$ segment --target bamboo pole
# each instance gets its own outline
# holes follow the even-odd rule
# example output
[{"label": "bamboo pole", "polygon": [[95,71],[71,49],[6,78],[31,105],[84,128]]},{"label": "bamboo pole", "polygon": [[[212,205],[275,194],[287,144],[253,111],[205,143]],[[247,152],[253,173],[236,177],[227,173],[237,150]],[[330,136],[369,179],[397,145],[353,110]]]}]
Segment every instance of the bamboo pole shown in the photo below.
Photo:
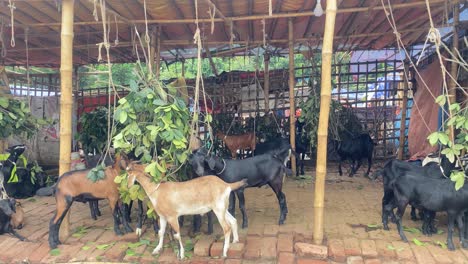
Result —
[{"label": "bamboo pole", "polygon": [[156,30],[156,43],[155,58],[156,56],[155,63],[155,76],[157,80],[159,80],[160,72],[161,59],[160,55],[161,49],[161,25],[157,25]]},{"label": "bamboo pole", "polygon": [[407,61],[405,61],[404,66],[404,83],[403,98],[402,102],[400,128],[399,146],[398,151],[398,158],[399,160],[403,160],[404,156],[405,137],[406,127],[406,115],[407,109],[408,95],[409,81],[408,76],[409,72],[408,65]]},{"label": "bamboo pole", "polygon": [[[72,130],[72,111],[73,105],[72,96],[73,84],[72,80],[73,70],[73,30],[74,8],[74,0],[63,0],[62,5],[61,51],[60,82],[61,86],[60,109],[60,149],[59,172],[59,176],[70,170],[71,158]],[[62,239],[68,237],[70,230],[69,219],[70,211],[65,217],[61,226],[60,234]]]},{"label": "bamboo pole", "polygon": [[182,60],[181,65],[181,73],[182,77],[185,77],[185,60]]},{"label": "bamboo pole", "polygon": [[[309,11],[301,12],[289,12],[275,13],[270,16],[269,14],[227,17],[210,19],[212,18],[199,18],[198,23],[210,23],[213,21],[216,23],[226,23],[225,20],[240,21],[286,18],[307,17],[314,16],[313,10]],[[127,20],[123,18],[117,13],[119,19],[116,23],[125,24],[143,24],[147,23],[152,24],[191,24],[195,22],[195,19],[191,18],[177,19],[149,19],[145,21],[144,19],[134,20]],[[365,12],[383,10],[384,6],[377,6],[355,7],[349,8],[342,8],[336,11],[337,14],[343,14],[359,12]],[[393,4],[391,6],[385,5],[385,9],[390,9],[394,10],[399,9],[404,9],[425,6],[427,2],[423,1],[416,2]],[[61,23],[53,22],[51,23],[34,23],[28,26],[30,27],[59,26]],[[75,22],[75,26],[88,25],[95,25],[100,24],[103,22],[97,21]],[[443,5],[448,1],[444,0],[430,0],[431,6]],[[460,0],[452,1],[454,5],[460,2]]]},{"label": "bamboo pole", "polygon": [[324,38],[322,49],[321,98],[319,120],[319,125],[317,135],[318,140],[317,149],[316,174],[314,200],[314,207],[313,240],[315,244],[321,244],[323,241],[323,230],[325,183],[325,179],[327,171],[327,147],[328,127],[331,97],[331,67],[333,51],[333,40],[337,7],[337,0],[327,0],[326,8],[326,12]]},{"label": "bamboo pole", "polygon": [[[291,147],[295,152],[296,140],[295,113],[295,102],[294,97],[295,99],[294,91],[295,83],[294,60],[294,32],[293,21],[291,17],[288,21],[288,37],[289,59],[289,93],[290,113],[289,117],[290,119],[290,141]],[[296,159],[295,155],[291,155],[291,168],[294,176],[296,174]]]},{"label": "bamboo pole", "polygon": [[[456,91],[457,87],[457,82],[456,82],[458,74],[458,66],[457,62],[452,61],[450,65],[451,66],[450,70],[450,74],[453,78],[449,78],[449,87],[448,94],[450,99],[449,102],[456,103],[457,101]],[[452,54],[458,54],[459,40],[458,34],[459,14],[459,5],[454,3],[453,17],[453,21]],[[454,143],[455,135],[455,130],[453,125],[449,126],[450,136],[450,140]]]},{"label": "bamboo pole", "polygon": [[264,97],[265,109],[265,113],[266,115],[269,111],[269,92],[270,88],[269,71],[269,65],[270,57],[268,53],[265,53],[264,56],[264,87],[263,85],[264,91]]}]

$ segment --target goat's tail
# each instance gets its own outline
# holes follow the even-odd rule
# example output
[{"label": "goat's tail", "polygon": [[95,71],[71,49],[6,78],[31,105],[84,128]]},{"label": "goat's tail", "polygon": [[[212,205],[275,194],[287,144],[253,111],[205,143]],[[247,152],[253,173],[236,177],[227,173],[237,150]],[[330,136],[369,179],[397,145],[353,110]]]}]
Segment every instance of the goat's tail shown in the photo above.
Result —
[{"label": "goat's tail", "polygon": [[248,185],[247,180],[247,178],[245,178],[242,180],[237,182],[231,183],[228,184],[232,191],[233,191],[246,186]]}]

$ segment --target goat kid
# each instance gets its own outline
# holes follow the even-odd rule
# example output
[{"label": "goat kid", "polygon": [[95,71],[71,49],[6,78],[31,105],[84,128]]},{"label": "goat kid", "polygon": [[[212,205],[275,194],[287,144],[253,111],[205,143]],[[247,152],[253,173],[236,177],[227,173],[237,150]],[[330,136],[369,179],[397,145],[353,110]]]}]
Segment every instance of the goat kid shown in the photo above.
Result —
[{"label": "goat kid", "polygon": [[16,202],[14,198],[10,198],[8,199],[0,199],[0,235],[3,234],[11,234],[16,237],[22,241],[26,240],[23,236],[19,235],[13,228],[11,222],[12,219],[12,215],[16,212],[16,205],[15,207]]},{"label": "goat kid", "polygon": [[232,191],[243,187],[246,183],[246,179],[230,184],[225,182],[215,176],[206,176],[183,182],[165,182],[157,184],[153,182],[148,175],[144,172],[146,165],[141,165],[133,162],[128,165],[127,170],[129,175],[128,180],[128,187],[131,187],[137,180],[145,191],[153,205],[154,210],[158,215],[160,220],[159,243],[151,254],[158,254],[162,248],[164,235],[167,221],[176,233],[174,236],[179,242],[179,258],[184,259],[184,249],[181,238],[178,217],[184,215],[188,215],[205,214],[212,210],[216,215],[223,230],[225,239],[223,250],[223,257],[226,257],[229,246],[231,233],[233,233],[233,243],[238,243],[237,220],[227,211],[229,195]]},{"label": "goat kid", "polygon": [[[120,174],[120,169],[124,163],[120,154],[116,159],[113,166],[106,167],[104,171],[105,175],[104,179],[93,182],[87,177],[89,170],[80,170],[68,172],[62,175],[57,182],[55,191],[56,205],[57,209],[55,214],[52,218],[49,225],[49,244],[52,249],[57,247],[60,243],[59,238],[59,229],[63,219],[74,201],[78,200],[101,199],[108,199],[111,210],[114,220],[114,231],[118,236],[123,234],[119,227],[120,225],[119,213],[121,207],[120,196],[117,185],[114,181],[115,177]],[[121,217],[125,232],[133,232],[125,217]]]},{"label": "goat kid", "polygon": [[255,133],[251,132],[240,135],[229,135],[231,136],[226,135],[220,131],[216,132],[216,137],[223,141],[228,149],[230,150],[232,158],[235,159],[237,158],[237,150],[251,149],[252,153],[254,153],[256,145],[256,138]]}]

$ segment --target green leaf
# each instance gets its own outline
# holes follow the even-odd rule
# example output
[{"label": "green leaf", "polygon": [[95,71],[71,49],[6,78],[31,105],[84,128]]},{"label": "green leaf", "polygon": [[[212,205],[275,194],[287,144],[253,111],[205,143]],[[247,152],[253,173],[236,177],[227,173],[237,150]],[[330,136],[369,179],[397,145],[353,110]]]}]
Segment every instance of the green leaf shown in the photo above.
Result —
[{"label": "green leaf", "polygon": [[128,115],[127,112],[123,111],[120,113],[119,120],[121,124],[124,124],[127,119]]},{"label": "green leaf", "polygon": [[81,248],[81,249],[85,251],[89,250],[90,248],[91,247],[86,245]]},{"label": "green leaf", "polygon": [[9,102],[8,98],[4,97],[0,97],[0,107],[7,108],[8,108],[9,104]]},{"label": "green leaf", "polygon": [[57,248],[50,250],[49,254],[53,256],[57,256],[60,255],[60,250]]},{"label": "green leaf", "polygon": [[438,104],[442,107],[445,105],[446,101],[446,97],[445,95],[441,95],[437,97],[435,101]]},{"label": "green leaf", "polygon": [[205,118],[205,121],[209,123],[210,123],[214,120],[213,119],[211,114],[207,114]]},{"label": "green leaf", "polygon": [[153,101],[153,105],[160,106],[164,105],[167,103],[160,99],[156,99],[154,100]]},{"label": "green leaf", "polygon": [[101,250],[105,250],[112,246],[112,244],[100,244],[102,245],[97,245],[96,248]]},{"label": "green leaf", "polygon": [[417,228],[413,228],[404,226],[403,228],[405,232],[406,231],[414,234],[418,234],[422,232]]},{"label": "green leaf", "polygon": [[120,99],[119,98],[118,102],[121,106],[122,105],[126,103],[127,103],[127,101],[125,97],[124,97]]},{"label": "green leaf", "polygon": [[447,249],[447,247],[446,243],[440,241],[436,241],[435,244],[439,246],[443,249]]},{"label": "green leaf", "polygon": [[429,143],[432,145],[430,146],[434,146],[438,141],[438,133],[436,132],[432,133],[428,136]]},{"label": "green leaf", "polygon": [[135,92],[138,91],[138,85],[136,81],[132,79],[129,81],[129,85],[131,89],[131,91]]},{"label": "green leaf", "polygon": [[12,119],[16,120],[17,118],[17,116],[10,112],[8,112],[8,114]]},{"label": "green leaf", "polygon": [[456,191],[463,187],[465,180],[465,176],[463,171],[452,171],[451,176],[450,175],[451,180],[455,182],[455,187]]},{"label": "green leaf", "polygon": [[460,105],[458,103],[454,103],[450,105],[449,109],[452,111],[458,111],[456,112],[460,111]]},{"label": "green leaf", "polygon": [[125,254],[127,255],[125,256],[135,256],[136,254],[136,252],[132,249],[127,249]]},{"label": "green leaf", "polygon": [[439,235],[444,233],[444,231],[440,229],[438,229],[437,234],[439,234]]},{"label": "green leaf", "polygon": [[372,228],[376,228],[380,226],[377,224],[368,224],[367,227]]},{"label": "green leaf", "polygon": [[422,242],[415,238],[413,240],[414,244],[416,244],[418,246],[423,246],[426,244]]},{"label": "green leaf", "polygon": [[143,244],[139,242],[134,242],[136,243],[129,243],[127,244],[128,248],[132,249],[137,248],[143,245]]},{"label": "green leaf", "polygon": [[438,138],[440,142],[444,145],[447,145],[449,141],[449,139],[448,135],[442,132],[439,132],[438,134]]},{"label": "green leaf", "polygon": [[396,248],[392,245],[387,245],[387,249],[392,250],[396,250]]}]

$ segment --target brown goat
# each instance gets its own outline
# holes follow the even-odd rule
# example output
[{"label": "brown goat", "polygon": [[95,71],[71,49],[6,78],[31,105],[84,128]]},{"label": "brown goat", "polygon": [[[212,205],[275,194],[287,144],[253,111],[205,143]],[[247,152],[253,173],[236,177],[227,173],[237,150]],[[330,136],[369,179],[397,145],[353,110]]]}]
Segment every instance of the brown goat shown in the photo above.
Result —
[{"label": "brown goat", "polygon": [[[93,199],[108,199],[111,210],[114,220],[114,232],[118,235],[124,234],[120,229],[119,211],[121,211],[120,195],[118,190],[118,186],[114,181],[115,177],[119,175],[122,167],[125,168],[125,163],[120,155],[117,155],[114,165],[106,167],[104,171],[105,175],[104,179],[94,182],[88,179],[87,175],[90,170],[80,170],[67,172],[61,176],[57,182],[55,191],[56,205],[56,212],[49,225],[49,242],[50,248],[56,248],[59,243],[59,228],[64,217],[70,208],[74,200]],[[125,217],[121,217],[125,232],[133,232]]]},{"label": "brown goat", "polygon": [[232,158],[235,159],[237,158],[237,150],[244,150],[248,148],[252,151],[252,154],[254,152],[256,144],[256,140],[255,133],[251,132],[239,135],[232,135],[228,136],[223,133],[219,131],[216,134],[217,138],[218,138],[223,141],[228,149],[230,150]]},{"label": "brown goat", "polygon": [[16,212],[11,215],[11,221],[10,221],[13,228],[14,229],[22,229],[22,228],[24,225],[24,211],[22,207],[20,202],[17,201],[16,204]]},{"label": "brown goat", "polygon": [[246,185],[246,179],[233,183],[227,183],[216,176],[206,176],[183,182],[164,182],[159,184],[152,182],[151,178],[144,172],[146,165],[137,164],[132,162],[127,167],[128,175],[128,187],[132,186],[136,180],[143,187],[160,219],[159,242],[152,254],[158,254],[163,246],[163,239],[167,222],[168,222],[176,233],[174,236],[179,242],[179,258],[184,259],[184,249],[180,235],[180,227],[178,221],[178,216],[187,215],[205,214],[212,210],[216,215],[221,226],[224,232],[224,241],[223,256],[226,257],[229,246],[231,233],[233,233],[233,243],[238,243],[237,221],[228,211],[229,196],[232,190],[236,190]]}]

